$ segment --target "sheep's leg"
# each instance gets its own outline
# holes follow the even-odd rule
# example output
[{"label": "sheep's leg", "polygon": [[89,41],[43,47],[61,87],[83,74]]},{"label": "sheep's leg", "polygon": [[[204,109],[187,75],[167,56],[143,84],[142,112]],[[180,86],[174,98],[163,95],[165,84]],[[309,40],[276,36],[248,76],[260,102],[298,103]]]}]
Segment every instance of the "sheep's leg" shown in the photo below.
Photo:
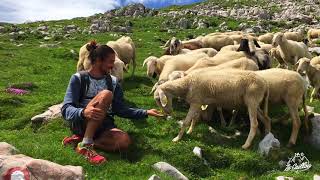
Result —
[{"label": "sheep's leg", "polygon": [[264,114],[260,108],[258,108],[258,119],[262,121],[264,125],[265,129],[265,134],[269,133],[271,130],[271,121],[270,116],[269,118],[266,114],[265,116]]},{"label": "sheep's leg", "polygon": [[234,126],[235,121],[238,111],[237,110],[233,110],[232,113],[232,117],[230,121],[229,126],[230,128],[233,124]]},{"label": "sheep's leg", "polygon": [[187,132],[187,134],[191,134],[192,133],[194,128],[197,121],[196,117],[195,119],[194,117],[191,122],[191,124]]},{"label": "sheep's leg", "polygon": [[294,106],[291,105],[294,103],[286,103],[290,106],[288,106],[289,110],[292,120],[292,130],[288,145],[288,147],[292,147],[291,146],[296,144],[296,141],[301,124],[301,123],[298,113],[298,107]]},{"label": "sheep's leg", "polygon": [[200,106],[202,105],[190,105],[190,107],[187,115],[178,134],[172,141],[175,142],[179,141],[182,137],[187,126],[189,126],[193,118],[194,120],[198,115],[200,110]]},{"label": "sheep's leg", "polygon": [[312,103],[314,98],[317,98],[317,94],[319,90],[320,87],[319,86],[315,86],[311,94],[310,103]]},{"label": "sheep's leg", "polygon": [[221,107],[217,107],[217,110],[219,114],[220,118],[221,125],[222,127],[226,127],[226,122],[223,115],[222,108]]},{"label": "sheep's leg", "polygon": [[248,149],[250,147],[253,140],[256,134],[258,125],[257,116],[257,108],[259,107],[255,106],[251,106],[253,105],[249,106],[248,105],[248,109],[250,120],[250,129],[249,134],[244,145],[242,145],[243,150],[244,149]]}]

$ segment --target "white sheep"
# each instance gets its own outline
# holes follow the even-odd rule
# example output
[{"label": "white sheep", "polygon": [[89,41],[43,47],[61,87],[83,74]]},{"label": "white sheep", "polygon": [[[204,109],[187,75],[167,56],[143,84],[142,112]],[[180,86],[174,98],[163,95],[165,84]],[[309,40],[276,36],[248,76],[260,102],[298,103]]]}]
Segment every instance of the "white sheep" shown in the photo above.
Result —
[{"label": "white sheep", "polygon": [[196,62],[208,57],[208,55],[204,53],[198,53],[196,54],[184,54],[179,56],[179,58],[173,58],[167,61],[166,62],[159,77],[158,81],[153,87],[151,91],[152,92],[161,84],[167,81],[168,81],[169,75],[170,74],[174,71],[184,71],[188,69],[193,66]]},{"label": "white sheep", "polygon": [[311,94],[310,102],[312,102],[314,97],[315,98],[316,98],[318,94],[320,86],[320,57],[318,56],[311,59],[311,60],[307,58],[302,58],[298,61],[298,65],[297,72],[298,72],[303,75],[306,73],[312,87],[314,88]]},{"label": "white sheep", "polygon": [[309,29],[307,33],[307,36],[308,40],[310,43],[313,42],[312,39],[319,38],[320,36],[320,29],[315,29],[311,28],[313,29]]},{"label": "white sheep", "polygon": [[[91,62],[89,58],[89,52],[87,48],[87,45],[89,45],[89,43],[87,43],[81,47],[79,51],[79,59],[77,65],[77,71],[89,70],[91,67]],[[127,69],[124,63],[119,58],[117,54],[117,52],[115,52],[116,56],[115,55],[115,60],[113,68],[112,68],[110,73],[115,76],[118,80],[120,82],[122,82],[123,78],[123,73],[124,71],[127,72]]]},{"label": "white sheep", "polygon": [[297,41],[298,42],[302,42],[304,40],[305,34],[305,30],[301,30],[303,29],[299,30],[298,32],[285,32],[284,35],[285,36],[287,40]]},{"label": "white sheep", "polygon": [[185,54],[191,54],[200,53],[204,53],[208,55],[208,57],[212,57],[216,55],[218,52],[218,51],[212,48],[199,48],[201,49],[191,50]]},{"label": "white sheep", "polygon": [[271,48],[271,50],[269,52],[271,58],[277,60],[279,64],[278,63],[277,68],[288,68],[287,65],[283,60],[280,54],[280,49],[276,48]]},{"label": "white sheep", "polygon": [[[202,68],[185,71],[173,71],[169,76],[169,81],[175,80],[176,79],[181,78],[190,74],[196,73],[200,73],[204,71],[213,71],[227,69],[249,70],[255,71],[259,70],[259,68],[255,62],[253,60],[246,57],[243,57],[238,59],[230,61],[214,66]],[[205,60],[204,58],[202,61]]]},{"label": "white sheep", "polygon": [[135,71],[136,65],[136,51],[134,43],[130,37],[126,36],[122,36],[122,37],[118,39],[115,41],[109,41],[108,40],[107,45],[114,49],[117,53],[119,58],[120,59],[127,65],[131,63],[132,63],[133,68],[132,73],[133,76]]},{"label": "white sheep", "polygon": [[[268,83],[269,91],[269,105],[280,104],[286,104],[290,113],[292,121],[292,130],[288,145],[289,146],[295,145],[299,130],[301,122],[299,116],[299,107],[302,103],[305,114],[304,122],[306,126],[308,132],[308,113],[306,107],[305,101],[305,97],[307,90],[306,81],[296,72],[289,70],[277,68],[268,69],[268,70],[256,71],[255,73],[264,79]],[[261,119],[266,118],[269,124],[269,127],[271,121],[269,117],[265,117],[260,112],[258,116],[260,120]],[[264,112],[264,114],[268,114],[268,112]]]},{"label": "white sheep", "polygon": [[219,50],[223,47],[227,45],[232,45],[234,44],[234,40],[232,39],[227,35],[217,35],[211,36],[213,35],[208,35],[204,37],[203,37],[202,41],[205,48],[213,48],[217,50]]},{"label": "white sheep", "polygon": [[165,113],[170,114],[172,113],[172,97],[180,97],[185,99],[190,104],[190,108],[177,137],[172,140],[175,142],[181,139],[187,126],[192,122],[190,128],[193,128],[197,119],[198,119],[201,112],[201,107],[204,106],[211,105],[227,109],[234,109],[243,106],[247,106],[250,118],[250,131],[246,141],[242,148],[246,149],[250,147],[258,126],[257,115],[257,111],[261,102],[264,100],[264,107],[267,108],[268,98],[268,87],[265,80],[251,71],[231,70],[226,70],[222,71],[207,71],[203,73],[189,75],[185,77],[173,81],[169,81],[160,85],[154,94],[154,98],[159,106],[163,109]]},{"label": "white sheep", "polygon": [[272,38],[273,40],[274,33],[267,33],[262,35],[261,34],[258,38],[258,41],[260,41],[266,44],[271,44],[272,42]]},{"label": "white sheep", "polygon": [[203,47],[202,38],[203,37],[197,37],[196,39],[192,39],[187,41],[182,41],[178,39],[175,37],[171,38],[173,39],[168,40],[164,46],[164,47],[168,47],[165,51],[164,55],[174,55],[187,53],[190,50],[194,50],[199,49]]},{"label": "white sheep", "polygon": [[282,59],[288,66],[293,65],[295,65],[299,59],[304,57],[311,58],[311,54],[308,51],[308,49],[306,45],[302,42],[298,42],[286,39],[283,33],[279,32],[281,33],[276,33],[273,39],[272,45],[278,49],[279,49],[280,55]]}]

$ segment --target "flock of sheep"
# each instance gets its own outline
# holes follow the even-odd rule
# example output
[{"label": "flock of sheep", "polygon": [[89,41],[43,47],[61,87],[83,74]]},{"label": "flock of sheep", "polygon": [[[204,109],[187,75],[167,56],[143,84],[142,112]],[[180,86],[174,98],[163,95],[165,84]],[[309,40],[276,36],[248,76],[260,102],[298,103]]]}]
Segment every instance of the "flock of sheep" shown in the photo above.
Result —
[{"label": "flock of sheep", "polygon": [[[247,34],[241,31],[227,32],[217,32],[186,41],[182,41],[174,37],[164,45],[165,51],[162,57],[151,56],[144,60],[143,66],[147,66],[147,76],[155,78],[159,76],[157,83],[153,86],[154,98],[158,106],[162,108],[163,112],[168,115],[172,113],[172,98],[179,98],[185,100],[190,106],[179,133],[173,140],[175,142],[181,139],[185,130],[189,125],[188,135],[192,132],[197,120],[211,120],[214,109],[219,112],[222,126],[226,125],[221,109],[233,110],[234,116],[240,108],[246,108],[250,118],[250,129],[249,134],[242,148],[246,149],[250,147],[257,131],[258,118],[264,125],[267,134],[271,129],[271,120],[268,115],[268,105],[273,104],[285,104],[288,108],[292,121],[292,130],[288,145],[295,145],[301,124],[298,112],[301,106],[305,112],[304,125],[309,132],[308,119],[308,114],[305,102],[307,90],[310,85],[314,88],[312,92],[310,101],[317,97],[320,86],[320,57],[313,57],[308,51],[308,44],[312,44],[314,38],[320,38],[320,29],[310,29],[307,34],[307,41],[305,32],[287,32],[267,33],[258,37],[254,34]],[[116,41],[110,41],[106,43],[116,51],[116,61],[111,74],[117,77],[119,81],[123,80],[123,71],[127,71],[127,66],[131,61],[133,65],[133,74],[136,65],[135,58],[135,47],[131,38],[123,36]],[[90,69],[90,62],[88,58],[88,51],[85,44],[79,51],[78,71]],[[272,68],[272,60],[277,60],[279,64],[277,68]],[[235,120],[233,115],[231,122]]]}]

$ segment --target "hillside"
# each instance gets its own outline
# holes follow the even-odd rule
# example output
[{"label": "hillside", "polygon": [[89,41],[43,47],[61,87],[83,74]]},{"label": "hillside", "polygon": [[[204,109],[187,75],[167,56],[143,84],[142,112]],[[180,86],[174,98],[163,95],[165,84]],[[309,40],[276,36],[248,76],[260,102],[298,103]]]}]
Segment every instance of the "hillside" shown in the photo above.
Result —
[{"label": "hillside", "polygon": [[[84,18],[75,18],[70,20],[48,21],[35,22],[15,25],[11,24],[0,24],[0,65],[1,69],[0,82],[0,141],[8,142],[18,148],[22,153],[35,158],[46,159],[64,165],[78,165],[83,167],[86,172],[86,179],[147,179],[153,174],[157,174],[163,179],[171,179],[166,175],[155,170],[151,167],[155,162],[164,161],[170,163],[190,179],[273,179],[280,175],[293,177],[297,179],[310,179],[316,174],[320,174],[320,159],[319,150],[305,144],[301,133],[297,141],[298,145],[290,149],[285,147],[291,131],[291,122],[287,125],[276,124],[272,127],[274,135],[281,141],[281,149],[273,156],[268,158],[262,157],[257,151],[259,142],[264,136],[260,134],[256,136],[253,147],[247,151],[241,150],[241,145],[247,136],[249,130],[247,126],[224,128],[220,128],[218,122],[214,123],[216,129],[220,132],[231,135],[237,130],[241,131],[240,137],[228,139],[208,131],[208,126],[204,123],[199,123],[192,135],[185,135],[181,141],[177,143],[170,142],[178,134],[179,126],[176,121],[183,119],[186,115],[188,105],[177,101],[174,105],[176,111],[172,120],[158,119],[150,117],[146,120],[129,120],[116,117],[116,125],[130,134],[134,142],[129,152],[111,153],[102,153],[108,158],[109,162],[101,166],[91,166],[86,160],[74,153],[71,148],[63,148],[60,141],[71,133],[61,117],[44,124],[32,124],[30,119],[34,116],[41,113],[51,106],[62,102],[70,77],[76,70],[79,48],[85,43],[93,39],[102,44],[110,40],[114,40],[123,35],[129,35],[133,40],[137,49],[137,68],[134,78],[130,77],[130,72],[125,75],[123,87],[126,101],[132,106],[146,109],[157,108],[150,91],[156,80],[146,77],[146,69],[142,67],[143,60],[152,55],[158,57],[162,55],[164,50],[160,47],[169,39],[174,36],[184,39],[217,31],[230,31],[240,30],[258,34],[283,30],[297,30],[308,27],[319,27],[320,11],[318,1],[286,1],[282,4],[277,1],[264,1],[232,0],[228,1],[210,0],[205,2],[182,6],[174,6],[158,10],[146,8],[140,4],[131,6]],[[298,152],[303,152],[310,161],[312,169],[302,172],[284,172],[284,168],[278,165],[280,160],[285,160]],[[5,89],[13,84],[32,83],[29,94],[19,96],[6,93]],[[192,151],[195,146],[200,146],[205,152],[210,165],[204,165],[199,158],[194,155]],[[287,109],[283,107],[273,107],[270,114],[272,118],[280,118]],[[320,112],[319,100],[314,100],[309,106],[315,107],[315,112]],[[301,12],[295,14],[290,12]]]}]

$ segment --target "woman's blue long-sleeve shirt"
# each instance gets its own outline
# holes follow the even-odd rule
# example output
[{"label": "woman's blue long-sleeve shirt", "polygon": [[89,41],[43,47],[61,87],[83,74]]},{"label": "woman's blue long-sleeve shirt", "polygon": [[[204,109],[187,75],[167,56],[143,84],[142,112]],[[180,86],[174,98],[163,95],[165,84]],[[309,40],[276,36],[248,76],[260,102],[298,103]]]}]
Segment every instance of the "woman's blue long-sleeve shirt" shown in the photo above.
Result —
[{"label": "woman's blue long-sleeve shirt", "polygon": [[[81,114],[83,110],[90,101],[92,99],[86,99],[80,100],[80,77],[78,73],[72,75],[65,95],[63,105],[61,109],[62,115],[65,120],[69,122],[78,122],[83,121]],[[131,108],[125,105],[123,98],[123,92],[120,86],[115,77],[112,77],[112,83],[114,87],[112,105],[111,112],[108,113],[108,116],[112,118],[114,114],[115,115],[125,118],[136,119],[142,119],[147,117],[147,111],[142,109],[135,108]]]}]

